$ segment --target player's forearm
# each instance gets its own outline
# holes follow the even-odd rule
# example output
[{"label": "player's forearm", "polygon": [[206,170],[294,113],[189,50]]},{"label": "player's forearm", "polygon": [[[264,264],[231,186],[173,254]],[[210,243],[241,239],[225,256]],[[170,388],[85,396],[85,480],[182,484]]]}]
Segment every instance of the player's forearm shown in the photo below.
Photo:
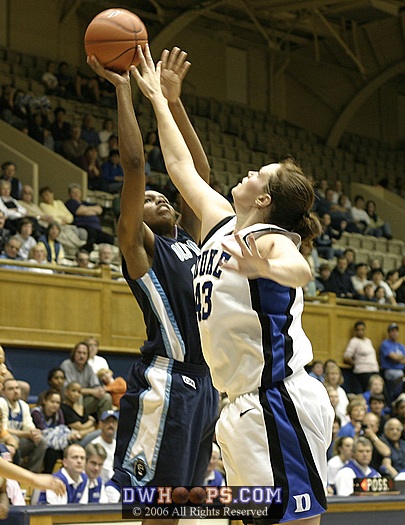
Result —
[{"label": "player's forearm", "polygon": [[175,102],[169,102],[169,107],[176,124],[182,135],[191,154],[196,169],[200,176],[207,182],[209,182],[210,174],[210,167],[204,149],[194,128],[180,99]]},{"label": "player's forearm", "polygon": [[121,84],[116,87],[118,112],[118,132],[120,139],[120,159],[125,172],[132,169],[138,169],[144,173],[144,160],[143,139],[135,115],[132,99],[130,84]]}]

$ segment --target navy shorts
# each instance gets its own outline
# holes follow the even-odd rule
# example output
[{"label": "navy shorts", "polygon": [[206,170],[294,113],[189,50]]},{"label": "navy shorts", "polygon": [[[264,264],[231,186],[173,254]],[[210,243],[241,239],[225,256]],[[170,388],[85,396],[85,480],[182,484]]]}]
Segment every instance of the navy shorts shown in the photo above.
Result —
[{"label": "navy shorts", "polygon": [[163,357],[156,356],[151,359],[143,357],[132,365],[128,380],[128,390],[121,400],[115,457],[113,481],[122,486],[189,486],[202,485],[211,454],[213,434],[218,414],[218,395],[212,384],[208,367],[184,363]]}]

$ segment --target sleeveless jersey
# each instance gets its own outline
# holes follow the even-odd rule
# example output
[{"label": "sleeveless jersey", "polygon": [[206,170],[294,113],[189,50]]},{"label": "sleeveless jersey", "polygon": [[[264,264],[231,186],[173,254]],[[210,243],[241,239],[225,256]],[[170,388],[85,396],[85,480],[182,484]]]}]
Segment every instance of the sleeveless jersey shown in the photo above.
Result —
[{"label": "sleeveless jersey", "polygon": [[343,466],[341,470],[346,469],[351,469],[355,474],[356,478],[368,478],[381,477],[381,475],[377,470],[370,466],[368,467],[370,471],[366,476],[364,473],[356,463],[352,460],[350,460],[347,464]]},{"label": "sleeveless jersey", "polygon": [[[301,288],[296,289],[283,286],[269,279],[250,279],[236,272],[222,270],[219,262],[228,260],[230,256],[222,247],[221,240],[231,240],[236,222],[236,217],[223,220],[210,232],[201,249],[201,254],[195,267],[194,282],[196,307],[204,356],[210,368],[214,386],[221,392],[227,392],[230,397],[235,397],[262,387],[267,388],[302,369],[313,357],[311,344],[305,334],[301,325],[301,317],[303,309],[303,292]],[[270,224],[255,224],[239,232],[245,241],[249,234],[254,233],[256,238],[267,233],[274,233],[286,235],[297,245],[300,241],[300,236]],[[239,245],[234,241],[237,250]]]},{"label": "sleeveless jersey", "polygon": [[143,313],[147,334],[147,340],[141,350],[144,355],[149,357],[162,356],[182,362],[197,364],[205,364],[202,354],[197,322],[195,312],[192,278],[192,271],[199,253],[199,248],[188,234],[184,230],[178,229],[176,238],[171,238],[155,235],[154,257],[153,265],[145,275],[136,280],[132,280],[129,276],[125,260],[123,260],[123,274]]},{"label": "sleeveless jersey", "polygon": [[23,412],[22,405],[20,401],[17,401],[19,408],[19,412],[14,412],[14,415],[13,413],[10,407],[9,405],[8,407],[8,428],[20,430],[22,429],[23,417]]}]

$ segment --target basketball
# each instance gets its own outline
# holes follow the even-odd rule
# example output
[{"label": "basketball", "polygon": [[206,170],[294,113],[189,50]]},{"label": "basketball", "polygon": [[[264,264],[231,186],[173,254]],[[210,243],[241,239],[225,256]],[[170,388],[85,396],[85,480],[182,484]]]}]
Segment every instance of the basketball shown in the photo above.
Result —
[{"label": "basketball", "polygon": [[189,493],[187,489],[184,487],[176,487],[172,492],[172,499],[174,503],[179,504],[184,504],[188,501],[189,497]]},{"label": "basketball", "polygon": [[196,486],[198,487],[193,487],[190,491],[190,493],[189,498],[192,503],[198,505],[204,503],[206,500],[206,492],[204,488],[200,487]]},{"label": "basketball", "polygon": [[135,14],[130,11],[123,9],[116,9],[112,8],[104,11],[95,16],[88,26],[84,38],[84,45],[87,56],[95,56],[100,63],[107,69],[120,73],[127,71],[131,65],[137,65],[140,61],[137,55],[137,46],[140,44],[143,50],[148,40],[148,34],[145,26],[141,19]]}]

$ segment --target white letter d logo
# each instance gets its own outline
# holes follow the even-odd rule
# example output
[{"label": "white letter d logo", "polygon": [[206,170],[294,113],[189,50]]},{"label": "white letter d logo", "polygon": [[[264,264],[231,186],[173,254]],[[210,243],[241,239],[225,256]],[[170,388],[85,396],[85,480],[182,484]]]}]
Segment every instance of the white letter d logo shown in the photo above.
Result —
[{"label": "white letter d logo", "polygon": [[295,496],[293,496],[296,501],[296,508],[295,512],[297,513],[304,512],[310,510],[311,506],[311,499],[309,493],[304,493],[306,494],[302,494]]}]

